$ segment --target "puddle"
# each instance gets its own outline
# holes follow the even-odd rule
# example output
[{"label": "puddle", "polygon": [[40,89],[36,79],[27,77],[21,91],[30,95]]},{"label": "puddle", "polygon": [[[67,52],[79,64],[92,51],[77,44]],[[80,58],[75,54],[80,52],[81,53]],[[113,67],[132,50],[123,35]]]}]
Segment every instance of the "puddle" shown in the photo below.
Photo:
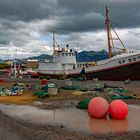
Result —
[{"label": "puddle", "polygon": [[136,131],[140,131],[140,118],[139,120],[140,112],[140,106],[133,105],[129,105],[129,113],[128,117],[124,120],[120,120],[110,119],[111,120],[104,119],[100,119],[90,118],[87,112],[87,111],[82,110],[74,108],[70,108],[51,110],[44,110],[31,106],[10,105],[6,105],[0,104],[0,110],[5,114],[6,114],[11,117],[20,119],[26,121],[35,123],[40,124],[48,124],[61,126],[62,125],[65,127],[63,128],[71,129],[72,131],[85,133],[92,134],[90,133],[97,134],[101,134],[113,132],[119,132]]},{"label": "puddle", "polygon": [[[54,105],[54,101],[49,101],[46,103],[39,101],[35,101],[33,104],[33,106],[40,107],[38,108],[45,109],[52,109],[52,104],[53,106],[54,107],[63,108],[68,107],[66,108],[74,106],[72,107],[75,107],[78,103],[78,101],[76,100],[65,100],[67,101],[62,101],[62,103],[58,102],[60,101],[56,102],[55,101],[55,105]],[[62,106],[63,103],[63,107]]]}]

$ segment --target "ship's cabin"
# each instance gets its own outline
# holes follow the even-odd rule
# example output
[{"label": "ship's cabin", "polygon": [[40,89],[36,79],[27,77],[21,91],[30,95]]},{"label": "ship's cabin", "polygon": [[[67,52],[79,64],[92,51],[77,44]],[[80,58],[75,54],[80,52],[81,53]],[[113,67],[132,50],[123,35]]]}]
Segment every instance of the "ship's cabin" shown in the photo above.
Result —
[{"label": "ship's cabin", "polygon": [[60,48],[59,44],[58,47],[55,47],[54,54],[57,54],[63,56],[76,56],[76,51],[72,49],[69,49],[69,45],[66,45],[66,48]]},{"label": "ship's cabin", "polygon": [[65,45],[67,46],[64,48],[60,48],[60,46],[56,47],[55,48],[53,54],[53,62],[58,62],[64,64],[76,64],[76,51],[73,49],[69,49],[69,45]]}]

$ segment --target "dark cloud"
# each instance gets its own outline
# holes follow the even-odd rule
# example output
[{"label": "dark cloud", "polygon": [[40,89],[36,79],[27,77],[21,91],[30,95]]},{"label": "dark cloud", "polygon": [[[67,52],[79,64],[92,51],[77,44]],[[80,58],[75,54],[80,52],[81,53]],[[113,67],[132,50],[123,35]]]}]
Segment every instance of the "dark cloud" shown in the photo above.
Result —
[{"label": "dark cloud", "polygon": [[[111,0],[75,0],[41,0],[8,0],[3,0],[5,1],[0,1],[0,17],[11,20],[15,21],[15,22],[20,20],[22,21],[29,22],[35,20],[49,20],[53,20],[57,23],[48,30],[50,31],[55,30],[59,30],[63,32],[71,32],[75,31],[77,32],[82,31],[86,31],[100,29],[104,28],[104,6],[107,5],[110,7],[111,14],[112,20],[114,20],[121,24],[122,24],[123,27],[135,27],[139,26],[140,22],[140,8],[139,10],[140,1],[138,0],[122,0],[124,1],[118,0],[117,1]],[[13,28],[17,27],[18,26],[14,25],[10,27]],[[9,28],[11,23],[6,23],[9,24]]]},{"label": "dark cloud", "polygon": [[44,0],[14,0],[10,1],[12,0],[3,0],[5,1],[0,1],[0,16],[4,18],[7,18],[13,20],[21,20],[30,21],[34,19],[41,19],[45,17],[47,17],[52,13],[53,13],[51,8],[53,8],[53,6],[55,3],[54,1]]},{"label": "dark cloud", "polygon": [[1,38],[0,41],[0,45],[7,45],[9,42],[6,41],[8,40]]},{"label": "dark cloud", "polygon": [[[9,44],[9,46],[11,42],[12,42],[19,47],[22,46],[23,46],[28,42],[30,37],[29,32],[30,31],[26,29],[25,26],[23,26],[19,24],[18,23],[17,21],[16,23],[8,20],[7,20],[2,21],[1,19],[0,26],[0,42],[3,42],[3,44]],[[25,28],[20,28],[20,27],[24,27]]]},{"label": "dark cloud", "polygon": [[[75,43],[77,41],[83,43],[79,47],[84,45],[91,48],[92,38],[90,38],[88,34],[92,33],[96,34],[97,32],[105,30],[105,11],[104,6],[108,5],[110,13],[110,19],[115,22],[122,26],[114,26],[122,29],[125,28],[129,29],[136,28],[140,27],[140,7],[139,9],[140,1],[138,0],[2,0],[0,2],[0,46],[10,46],[11,42],[16,47],[32,48],[33,46],[36,47],[43,44],[39,44],[38,36],[47,36],[49,32],[56,31],[64,39],[69,40]],[[97,38],[93,41],[97,41],[97,44],[102,45],[104,39]],[[80,36],[80,35],[83,37],[76,37],[77,35]]]},{"label": "dark cloud", "polygon": [[[57,4],[55,5],[60,8],[53,9],[54,11],[54,15],[52,16],[51,17],[55,23],[49,28],[46,27],[46,31],[52,31],[54,30],[61,34],[61,33],[65,33],[80,32],[93,31],[105,29],[105,8],[106,4],[108,6],[110,11],[109,14],[110,18],[113,22],[112,25],[118,28],[124,28],[139,27],[140,25],[140,8],[139,10],[140,1],[138,0],[133,0],[135,1],[129,0],[120,1],[122,0],[115,1],[113,0],[97,0],[99,1],[93,0],[70,0],[57,0]],[[118,24],[113,24],[116,23]]]}]

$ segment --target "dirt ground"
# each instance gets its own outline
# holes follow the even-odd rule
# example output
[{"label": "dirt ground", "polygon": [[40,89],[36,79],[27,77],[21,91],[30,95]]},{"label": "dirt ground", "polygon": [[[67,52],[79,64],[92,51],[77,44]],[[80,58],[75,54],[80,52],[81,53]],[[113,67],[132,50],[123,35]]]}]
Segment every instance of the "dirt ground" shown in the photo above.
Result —
[{"label": "dirt ground", "polygon": [[122,134],[110,134],[112,133],[105,135],[87,135],[79,133],[72,131],[71,132],[67,130],[63,127],[54,127],[50,125],[49,126],[37,125],[31,123],[23,122],[10,118],[7,116],[1,113],[0,114],[0,136],[1,134],[0,140],[40,140],[133,140],[139,140],[140,136],[140,133],[138,132],[130,132]]},{"label": "dirt ground", "polygon": [[108,102],[111,102],[112,101],[109,96],[107,92],[101,91],[103,92],[98,92],[94,91],[94,85],[98,84],[102,84],[105,83],[110,86],[119,87],[124,87],[124,88],[129,90],[130,92],[138,97],[138,99],[128,99],[124,100],[126,103],[131,104],[140,104],[140,98],[139,100],[140,94],[140,82],[131,82],[130,85],[126,85],[121,82],[117,81],[119,82],[111,81],[113,82],[105,81],[101,81],[97,82],[93,81],[73,81],[72,84],[76,86],[79,86],[80,88],[89,90],[87,93],[79,95],[73,94],[77,90],[64,90],[59,87],[66,86],[67,80],[56,80],[54,79],[47,82],[52,82],[57,84],[60,89],[59,90],[58,94],[55,96],[50,96],[49,98],[39,99],[32,94],[37,91],[41,91],[40,79],[21,79],[17,81],[15,81],[12,79],[8,80],[6,79],[4,84],[2,85],[0,85],[0,87],[4,87],[8,89],[10,89],[14,83],[23,83],[30,86],[30,85],[34,84],[38,86],[40,86],[40,88],[36,90],[29,89],[23,90],[23,94],[22,95],[14,96],[0,96],[0,101],[1,103],[12,104],[31,105],[36,101],[39,101],[45,104],[44,105],[43,107],[48,108],[54,108],[65,107],[74,106],[76,105],[78,101],[80,101],[84,99],[88,99],[98,96],[102,97],[108,100]]},{"label": "dirt ground", "polygon": [[[100,139],[105,140],[131,140],[131,139],[135,140],[139,140],[140,138],[140,133],[138,132],[130,132],[118,134],[110,134],[112,133],[105,135],[89,135],[73,132],[75,131],[70,131],[61,126],[55,126],[55,127],[50,125],[46,126],[47,125],[44,126],[33,124],[26,122],[22,122],[18,120],[9,117],[5,115],[0,112],[0,133],[2,137],[0,139],[6,139],[10,140],[12,136],[12,139],[25,139],[25,137],[30,140],[34,139],[35,140],[45,139],[50,140],[54,139],[55,140],[90,140],[94,139],[96,140]],[[91,98],[96,96],[100,96],[106,98],[110,103],[111,99],[107,96],[109,95],[105,92],[96,93],[93,89],[94,89],[94,84],[100,84],[105,83],[109,85],[116,86],[122,86],[129,90],[134,94],[138,96],[140,96],[140,82],[131,82],[130,85],[126,85],[122,82],[114,82],[102,81],[98,82],[92,81],[73,81],[73,85],[79,86],[83,88],[84,87],[89,90],[91,90],[88,94],[76,95],[71,93],[76,92],[71,90],[66,90],[60,89],[59,93],[55,96],[43,99],[39,99],[31,94],[36,91],[40,91],[40,89],[36,90],[24,90],[23,95],[15,96],[8,96],[0,97],[0,103],[13,104],[19,104],[34,105],[34,102],[42,102],[42,107],[46,109],[51,108],[55,108],[72,107],[77,105],[78,101],[80,101],[86,98]],[[41,80],[37,79],[19,79],[17,80],[5,78],[5,82],[4,85],[0,85],[0,87],[10,88],[13,84],[18,82],[30,85],[35,84],[39,85]],[[129,104],[140,104],[140,99],[130,99],[126,100],[123,100]],[[66,85],[66,81],[62,80],[54,80],[54,79],[49,82],[55,82],[60,87]]]}]

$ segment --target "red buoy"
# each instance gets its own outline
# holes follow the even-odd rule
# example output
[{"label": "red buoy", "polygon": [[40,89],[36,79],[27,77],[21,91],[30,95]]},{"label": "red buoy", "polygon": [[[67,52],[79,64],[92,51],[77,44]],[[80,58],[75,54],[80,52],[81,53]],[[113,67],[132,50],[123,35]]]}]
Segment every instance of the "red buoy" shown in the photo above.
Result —
[{"label": "red buoy", "polygon": [[128,105],[124,102],[121,100],[115,100],[111,102],[109,106],[109,112],[112,118],[117,119],[124,119],[128,114]]},{"label": "red buoy", "polygon": [[107,113],[108,113],[109,105],[108,103],[104,98],[100,97],[96,97],[94,98],[89,102],[88,107],[88,112],[91,117],[99,118],[103,118],[106,117]]}]

